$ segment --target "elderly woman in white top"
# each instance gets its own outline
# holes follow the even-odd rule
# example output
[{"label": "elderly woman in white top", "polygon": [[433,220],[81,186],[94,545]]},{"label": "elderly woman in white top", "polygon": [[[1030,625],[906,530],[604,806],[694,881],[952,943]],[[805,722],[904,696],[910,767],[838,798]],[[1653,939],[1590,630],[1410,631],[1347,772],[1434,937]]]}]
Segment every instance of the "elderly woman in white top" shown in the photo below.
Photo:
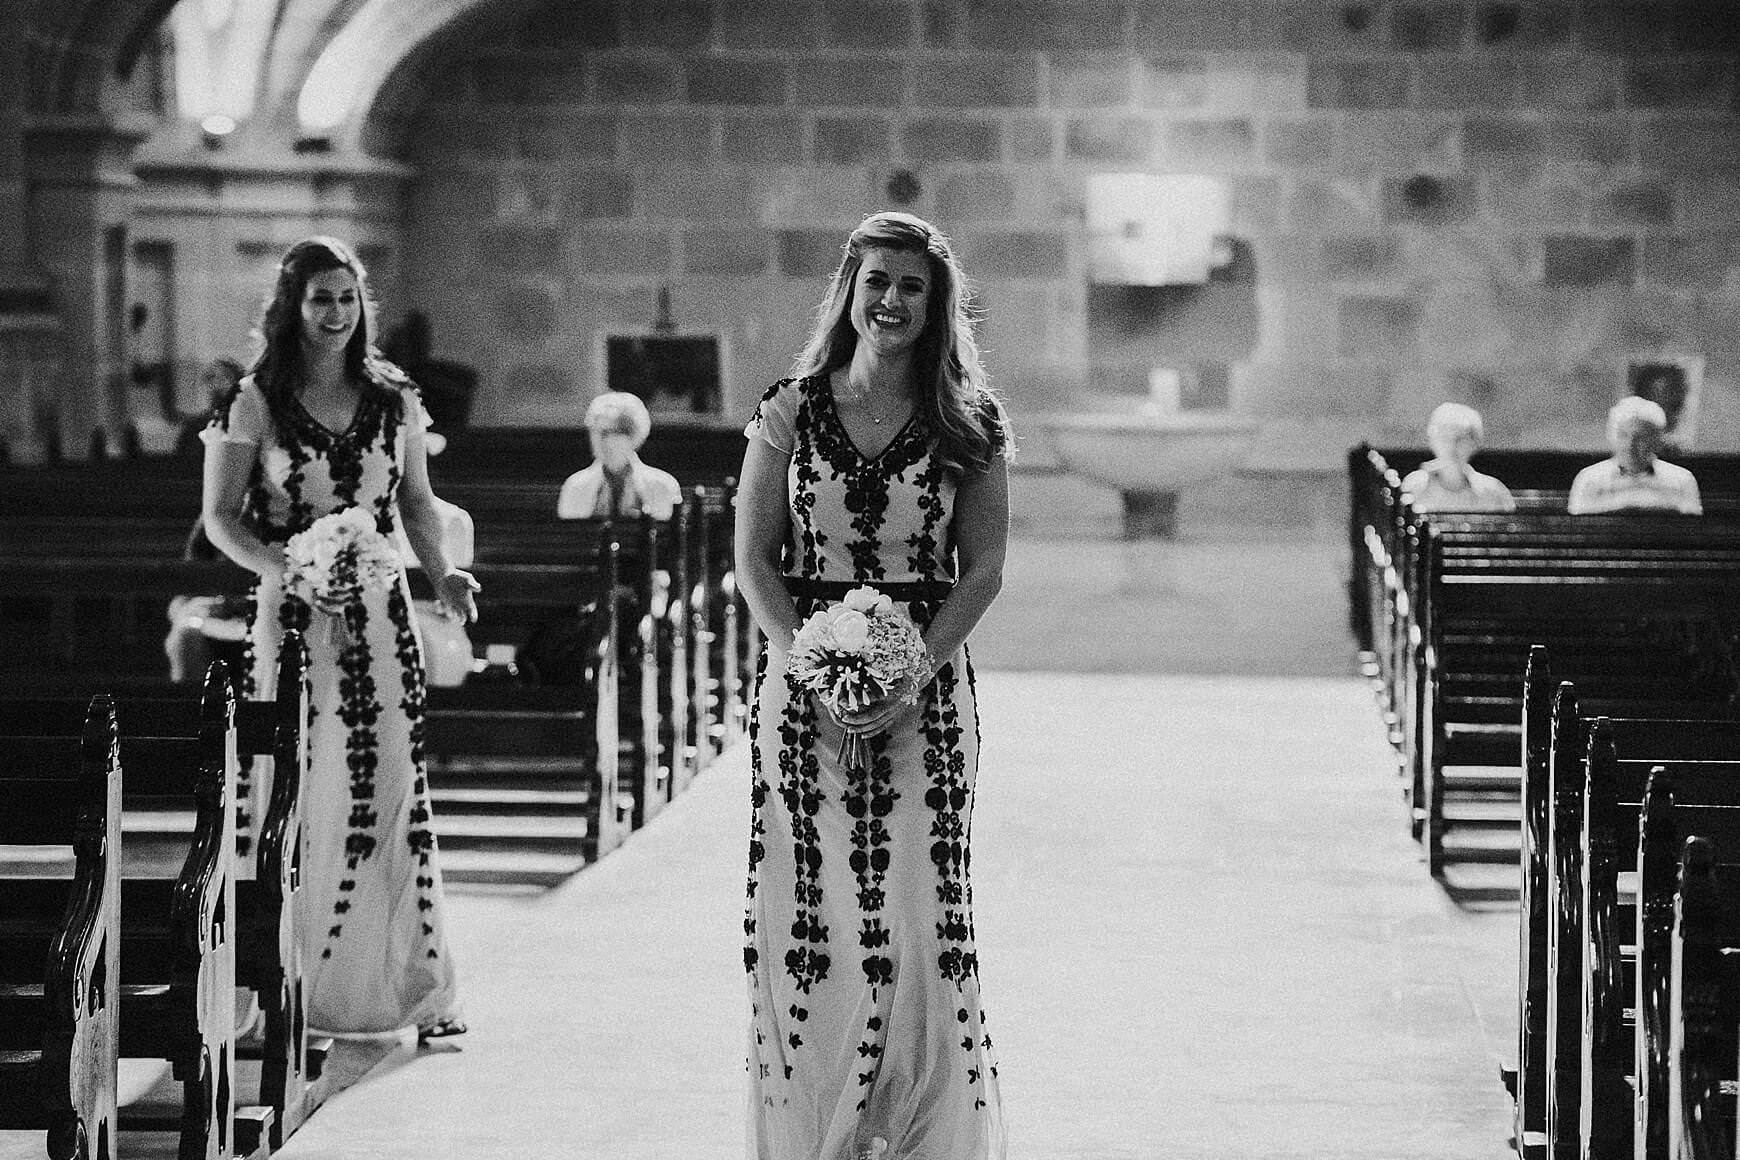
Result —
[{"label": "elderly woman in white top", "polygon": [[1480,413],[1467,405],[1446,402],[1435,409],[1427,424],[1428,443],[1435,456],[1403,479],[1401,487],[1416,511],[1514,511],[1517,504],[1507,487],[1499,481],[1468,466],[1484,435]]},{"label": "elderly woman in white top", "polygon": [[1568,501],[1569,514],[1589,514],[1628,510],[1670,511],[1685,514],[1702,514],[1701,496],[1691,471],[1657,457],[1667,425],[1666,413],[1657,402],[1630,395],[1613,406],[1608,415],[1607,436],[1614,456],[1582,469],[1573,482]]},{"label": "elderly woman in white top", "polygon": [[658,520],[668,520],[681,500],[681,488],[671,474],[645,464],[636,453],[651,431],[651,416],[638,396],[625,392],[607,392],[593,399],[584,417],[595,462],[570,476],[562,486],[558,502],[558,518],[575,519],[647,515]]}]

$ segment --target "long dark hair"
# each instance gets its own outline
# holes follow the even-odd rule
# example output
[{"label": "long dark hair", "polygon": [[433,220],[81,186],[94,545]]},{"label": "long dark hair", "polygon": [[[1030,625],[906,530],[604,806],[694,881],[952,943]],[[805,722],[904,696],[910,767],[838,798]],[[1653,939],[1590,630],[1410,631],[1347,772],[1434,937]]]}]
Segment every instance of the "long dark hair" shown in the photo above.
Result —
[{"label": "long dark hair", "polygon": [[973,314],[964,275],[947,237],[923,219],[896,210],[871,214],[850,234],[807,343],[794,362],[793,373],[801,377],[824,376],[851,362],[859,338],[850,317],[856,278],[867,250],[878,249],[925,255],[932,279],[925,327],[915,345],[912,365],[917,407],[935,435],[942,460],[958,471],[984,471],[1009,444],[1006,413],[988,384],[973,331]]},{"label": "long dark hair", "polygon": [[274,423],[284,431],[289,411],[305,385],[306,373],[303,358],[301,306],[307,284],[314,275],[336,269],[348,270],[357,280],[361,306],[358,323],[345,348],[345,372],[366,391],[389,393],[409,379],[375,350],[370,340],[376,311],[365,268],[353,249],[345,242],[329,236],[314,236],[293,244],[280,261],[273,290],[265,306],[259,329],[260,352],[248,370],[263,394]]}]

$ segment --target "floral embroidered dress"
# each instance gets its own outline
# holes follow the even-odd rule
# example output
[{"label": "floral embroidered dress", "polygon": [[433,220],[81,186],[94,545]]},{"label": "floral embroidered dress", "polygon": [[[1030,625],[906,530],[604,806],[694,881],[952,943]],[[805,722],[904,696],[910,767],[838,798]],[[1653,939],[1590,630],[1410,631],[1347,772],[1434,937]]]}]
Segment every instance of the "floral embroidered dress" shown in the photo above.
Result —
[{"label": "floral embroidered dress", "polygon": [[[907,731],[873,737],[868,768],[849,774],[837,762],[841,733],[827,713],[763,665],[751,730],[753,823],[750,845],[745,958],[751,1002],[748,1153],[754,1160],[1002,1160],[1005,1139],[996,1068],[980,1000],[970,881],[970,827],[979,743],[973,673],[965,648],[943,663]],[[801,618],[862,582],[881,588],[907,607],[922,627],[935,614],[954,574],[952,528],[955,484],[934,454],[926,422],[916,414],[878,457],[862,457],[844,429],[825,377],[779,382],[766,393],[745,432],[792,456],[786,480],[791,522],[783,566]]]},{"label": "floral embroidered dress", "polygon": [[[426,782],[424,754],[425,680],[408,583],[402,572],[396,587],[365,595],[361,631],[352,639],[337,631],[333,619],[271,580],[257,583],[249,641],[252,667],[245,686],[250,697],[273,698],[279,642],[285,628],[302,628],[308,645],[311,698],[308,770],[302,800],[307,837],[302,886],[308,1026],[329,1033],[385,1032],[457,1016],[455,975],[444,937],[442,892]],[[355,505],[373,511],[380,531],[393,535],[399,523],[396,496],[404,461],[406,416],[420,416],[420,403],[412,389],[366,391],[347,430],[332,433],[295,403],[285,437],[273,429],[264,396],[250,377],[239,385],[227,409],[207,427],[204,438],[256,444],[260,449],[244,509],[256,532],[269,542],[282,543],[323,515]],[[258,817],[269,797],[269,765],[257,763],[241,795],[244,814]]]}]

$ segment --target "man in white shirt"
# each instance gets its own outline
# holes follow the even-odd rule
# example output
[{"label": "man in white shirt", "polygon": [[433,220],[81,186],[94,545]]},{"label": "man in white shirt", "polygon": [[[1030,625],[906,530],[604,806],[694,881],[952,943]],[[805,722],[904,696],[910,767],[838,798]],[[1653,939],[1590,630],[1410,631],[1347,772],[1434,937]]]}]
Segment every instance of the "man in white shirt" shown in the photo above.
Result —
[{"label": "man in white shirt", "polygon": [[1506,486],[1494,477],[1473,470],[1468,463],[1478,449],[1483,435],[1483,424],[1479,412],[1464,404],[1445,402],[1436,408],[1428,421],[1427,438],[1435,457],[1405,477],[1400,487],[1416,512],[1443,511],[1492,511],[1507,512],[1515,510],[1515,500]]},{"label": "man in white shirt", "polygon": [[1566,509],[1572,514],[1591,514],[1627,510],[1669,511],[1695,515],[1702,514],[1701,498],[1694,476],[1685,468],[1660,460],[1657,456],[1667,424],[1666,414],[1658,403],[1630,395],[1614,405],[1608,416],[1607,435],[1614,456],[1581,470],[1573,482]]},{"label": "man in white shirt", "polygon": [[644,514],[658,520],[669,520],[681,499],[681,489],[673,475],[643,463],[636,452],[651,431],[651,415],[639,397],[627,392],[607,392],[594,398],[584,417],[595,462],[570,476],[562,486],[558,501],[558,518],[571,519],[636,516]]}]

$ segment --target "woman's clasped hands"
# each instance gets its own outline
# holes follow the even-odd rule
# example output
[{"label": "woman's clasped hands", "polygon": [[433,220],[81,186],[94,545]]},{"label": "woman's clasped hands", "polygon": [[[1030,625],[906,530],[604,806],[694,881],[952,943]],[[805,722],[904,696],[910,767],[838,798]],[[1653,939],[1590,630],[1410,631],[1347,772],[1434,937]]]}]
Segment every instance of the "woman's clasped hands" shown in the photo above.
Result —
[{"label": "woman's clasped hands", "polygon": [[890,693],[857,710],[851,710],[832,714],[842,729],[868,737],[892,730],[895,725],[917,714],[919,705],[905,702],[898,694]]}]

